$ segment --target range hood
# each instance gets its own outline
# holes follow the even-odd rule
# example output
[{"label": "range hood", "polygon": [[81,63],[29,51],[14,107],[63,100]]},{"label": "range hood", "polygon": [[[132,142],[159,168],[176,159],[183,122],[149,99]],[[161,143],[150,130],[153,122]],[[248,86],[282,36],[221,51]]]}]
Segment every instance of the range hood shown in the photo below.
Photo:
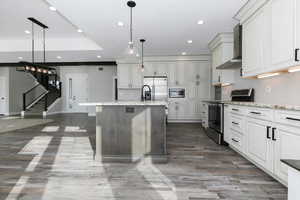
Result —
[{"label": "range hood", "polygon": [[236,69],[241,68],[242,64],[242,26],[238,24],[234,29],[234,48],[233,52],[234,54],[234,58],[215,68],[221,70],[232,69]]}]

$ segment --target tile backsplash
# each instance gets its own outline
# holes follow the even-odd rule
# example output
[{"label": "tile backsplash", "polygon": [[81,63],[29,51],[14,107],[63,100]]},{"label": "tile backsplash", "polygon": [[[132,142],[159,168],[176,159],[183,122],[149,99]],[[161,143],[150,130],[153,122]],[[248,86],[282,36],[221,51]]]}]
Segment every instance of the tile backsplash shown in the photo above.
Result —
[{"label": "tile backsplash", "polygon": [[245,79],[240,76],[240,71],[236,69],[235,74],[235,83],[230,86],[222,88],[222,100],[230,100],[230,96],[231,90],[237,89],[241,89],[254,88],[255,90],[255,101],[260,103],[273,104],[296,105],[300,105],[300,73],[290,73],[279,75],[279,76],[262,79]]}]

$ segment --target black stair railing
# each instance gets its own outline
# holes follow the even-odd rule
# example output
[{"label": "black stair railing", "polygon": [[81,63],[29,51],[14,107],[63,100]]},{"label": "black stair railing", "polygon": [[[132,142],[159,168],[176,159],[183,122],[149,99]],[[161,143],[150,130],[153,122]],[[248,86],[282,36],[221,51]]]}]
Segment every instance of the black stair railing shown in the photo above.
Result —
[{"label": "black stair railing", "polygon": [[54,100],[56,100],[61,97],[62,91],[62,84],[59,80],[59,76],[57,75],[56,70],[55,68],[41,67],[39,67],[35,65],[29,64],[32,66],[26,65],[23,69],[21,68],[16,69],[19,71],[23,71],[27,73],[30,73],[34,79],[39,83],[24,93],[23,94],[23,111],[25,111],[29,109],[35,105],[37,103],[42,100],[43,100],[44,106],[43,111],[47,111],[50,105],[56,101]]}]

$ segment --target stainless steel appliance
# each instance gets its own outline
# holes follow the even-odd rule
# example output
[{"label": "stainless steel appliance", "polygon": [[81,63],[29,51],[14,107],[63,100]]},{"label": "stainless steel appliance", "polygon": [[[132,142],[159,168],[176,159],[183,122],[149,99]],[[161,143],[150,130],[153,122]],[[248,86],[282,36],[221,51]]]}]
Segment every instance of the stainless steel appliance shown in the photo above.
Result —
[{"label": "stainless steel appliance", "polygon": [[223,126],[224,119],[223,121],[224,115],[224,104],[220,102],[210,102],[208,106],[208,124],[207,135],[212,139],[218,144],[223,144],[224,142],[223,137],[224,124]]},{"label": "stainless steel appliance", "polygon": [[[215,100],[210,102],[209,101],[208,110],[208,128],[206,132],[208,136],[212,139],[218,144],[226,144],[224,141],[224,135],[223,137],[224,129],[224,103],[221,101]],[[254,89],[244,89],[240,90],[233,90],[231,93],[231,101],[254,102]]]},{"label": "stainless steel appliance", "polygon": [[242,64],[242,25],[238,24],[239,25],[236,25],[233,32],[234,32],[234,50],[233,48],[234,55],[232,59],[217,67],[217,69],[230,69],[241,68]]},{"label": "stainless steel appliance", "polygon": [[150,94],[149,91],[144,93],[145,97],[146,95],[147,100],[149,100],[149,96],[151,96],[150,99],[152,100],[163,101],[167,101],[168,99],[168,81],[167,76],[145,76],[144,79],[144,85],[148,85],[150,88]]},{"label": "stainless steel appliance", "polygon": [[185,98],[186,95],[185,88],[169,88],[169,98]]}]

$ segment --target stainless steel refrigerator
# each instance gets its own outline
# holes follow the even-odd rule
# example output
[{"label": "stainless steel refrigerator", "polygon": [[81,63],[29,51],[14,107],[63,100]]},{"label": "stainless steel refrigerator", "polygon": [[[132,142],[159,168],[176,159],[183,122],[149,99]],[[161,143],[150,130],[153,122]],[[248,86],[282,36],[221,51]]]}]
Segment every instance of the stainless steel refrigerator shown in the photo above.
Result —
[{"label": "stainless steel refrigerator", "polygon": [[145,76],[144,79],[144,85],[149,85],[151,88],[151,99],[157,101],[168,101],[168,80],[167,76]]}]

